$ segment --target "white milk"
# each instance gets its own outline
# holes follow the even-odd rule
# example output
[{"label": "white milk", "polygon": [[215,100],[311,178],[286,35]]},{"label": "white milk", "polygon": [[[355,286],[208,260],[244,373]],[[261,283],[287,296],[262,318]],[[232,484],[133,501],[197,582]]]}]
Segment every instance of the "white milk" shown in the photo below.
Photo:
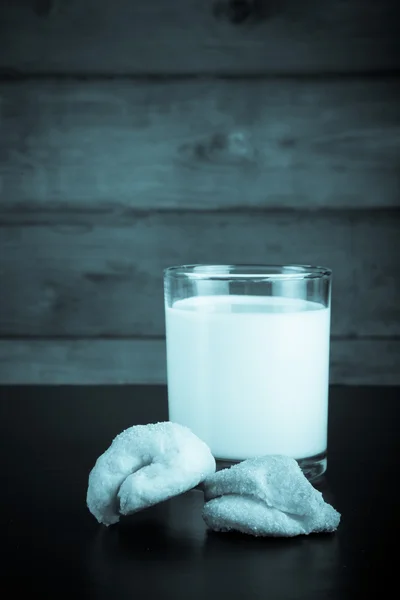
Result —
[{"label": "white milk", "polygon": [[317,303],[289,298],[226,295],[194,297],[175,302],[172,308],[166,308],[169,419],[187,426],[209,445],[215,457],[222,459],[242,459],[265,454],[285,454],[299,459],[313,456],[325,451],[327,446],[327,425],[330,310]]}]

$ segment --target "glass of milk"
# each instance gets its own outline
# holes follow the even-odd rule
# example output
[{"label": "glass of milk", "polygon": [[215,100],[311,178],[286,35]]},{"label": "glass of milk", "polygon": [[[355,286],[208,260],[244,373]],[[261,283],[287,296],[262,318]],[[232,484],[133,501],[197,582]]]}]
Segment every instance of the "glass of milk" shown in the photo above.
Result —
[{"label": "glass of milk", "polygon": [[331,274],[328,268],[305,265],[183,265],[166,269],[164,275],[168,387],[169,419],[187,426],[209,445],[220,467],[252,457],[273,454],[284,454],[297,459],[306,476],[312,479],[326,471],[329,364]]}]

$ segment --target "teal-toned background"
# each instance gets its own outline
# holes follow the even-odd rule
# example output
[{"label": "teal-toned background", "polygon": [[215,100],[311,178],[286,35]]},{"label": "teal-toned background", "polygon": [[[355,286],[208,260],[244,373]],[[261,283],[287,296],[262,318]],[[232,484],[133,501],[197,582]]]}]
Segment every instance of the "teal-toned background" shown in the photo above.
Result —
[{"label": "teal-toned background", "polygon": [[333,268],[331,379],[334,383],[400,384],[400,7],[397,0],[269,0],[217,1],[205,0],[0,0],[0,383],[164,383],[165,363],[162,270],[169,265],[194,262],[319,263]]}]

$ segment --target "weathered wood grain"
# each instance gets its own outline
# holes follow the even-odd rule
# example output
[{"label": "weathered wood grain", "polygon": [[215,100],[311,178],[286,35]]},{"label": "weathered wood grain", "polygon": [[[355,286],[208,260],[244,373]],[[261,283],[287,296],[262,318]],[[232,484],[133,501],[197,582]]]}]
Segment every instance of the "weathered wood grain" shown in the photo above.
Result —
[{"label": "weathered wood grain", "polygon": [[161,340],[61,340],[44,341],[32,340],[0,340],[0,384],[12,384],[16,383],[31,384],[45,383],[50,384],[72,384],[76,383],[87,384],[96,382],[100,384],[140,383],[153,384],[166,383],[165,342]]},{"label": "weathered wood grain", "polygon": [[66,214],[79,213],[86,210],[114,214],[133,209],[162,208],[213,209],[234,207],[293,208],[355,208],[400,206],[400,77],[387,79],[325,80],[249,80],[245,81],[211,80],[192,82],[138,82],[117,80],[111,82],[31,81],[8,83],[0,86],[0,219],[32,218],[32,212]]},{"label": "weathered wood grain", "polygon": [[[0,384],[166,384],[165,344],[164,340],[24,340],[4,341],[0,340]],[[400,385],[400,342],[391,340],[331,340],[331,358],[330,381],[334,384],[359,385]]]},{"label": "weathered wood grain", "polygon": [[397,0],[248,0],[241,2],[232,0],[95,0],[4,0],[0,4],[0,69],[10,69],[30,73],[91,73],[104,74],[225,73],[229,74],[272,73],[348,72],[393,69],[400,67],[399,6]]},{"label": "weathered wood grain", "polygon": [[334,335],[355,337],[400,335],[400,305],[399,301],[400,273],[400,211],[336,213],[294,213],[272,214],[268,212],[254,213],[167,213],[134,215],[121,226],[96,225],[64,226],[17,226],[0,228],[0,336],[78,336],[82,337],[115,336],[161,336],[164,332],[162,269],[170,265],[186,263],[320,263],[334,269],[332,331]]}]

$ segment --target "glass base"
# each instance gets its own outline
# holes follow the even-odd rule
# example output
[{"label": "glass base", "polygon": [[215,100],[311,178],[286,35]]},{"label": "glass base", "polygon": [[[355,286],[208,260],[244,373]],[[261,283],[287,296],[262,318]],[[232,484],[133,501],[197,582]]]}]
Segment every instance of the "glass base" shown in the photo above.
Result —
[{"label": "glass base", "polygon": [[[316,481],[327,471],[327,453],[325,452],[314,456],[305,458],[299,459],[297,461],[305,476],[310,481]],[[229,460],[216,458],[216,470],[218,471],[232,466],[243,461],[240,460]]]}]

